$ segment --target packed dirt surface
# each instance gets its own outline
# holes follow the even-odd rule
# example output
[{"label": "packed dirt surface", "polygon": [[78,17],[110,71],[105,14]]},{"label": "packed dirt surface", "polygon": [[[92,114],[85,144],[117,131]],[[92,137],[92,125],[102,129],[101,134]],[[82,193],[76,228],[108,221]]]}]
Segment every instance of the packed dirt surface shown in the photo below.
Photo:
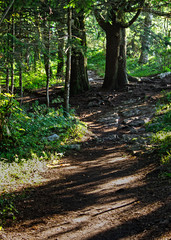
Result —
[{"label": "packed dirt surface", "polygon": [[19,212],[17,223],[13,226],[6,229],[0,232],[0,239],[7,240],[84,240],[136,240],[140,239],[145,240],[171,240],[171,187],[168,179],[159,178],[160,170],[159,163],[154,152],[149,155],[146,152],[150,144],[146,138],[151,135],[145,131],[144,124],[152,118],[155,111],[155,105],[157,100],[160,96],[161,90],[171,90],[171,83],[169,75],[162,79],[158,76],[151,78],[144,78],[139,82],[132,82],[126,88],[119,92],[115,91],[108,92],[101,89],[102,79],[99,79],[93,72],[89,72],[89,76],[91,89],[84,94],[71,98],[71,104],[75,109],[80,119],[88,124],[89,133],[83,138],[81,143],[68,153],[62,161],[61,167],[48,169],[43,176],[45,180],[43,185],[27,189],[27,197],[20,200],[17,204],[17,208]]}]

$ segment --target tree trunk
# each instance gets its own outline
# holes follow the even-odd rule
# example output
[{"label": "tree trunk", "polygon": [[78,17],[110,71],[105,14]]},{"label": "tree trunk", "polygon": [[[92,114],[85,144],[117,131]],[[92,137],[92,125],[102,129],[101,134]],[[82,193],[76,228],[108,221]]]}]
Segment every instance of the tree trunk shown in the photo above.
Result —
[{"label": "tree trunk", "polygon": [[117,89],[119,88],[118,69],[119,63],[120,45],[120,36],[121,28],[117,25],[113,26],[108,26],[106,30],[106,57],[105,76],[102,88],[110,90],[113,89]]},{"label": "tree trunk", "polygon": [[57,68],[57,77],[63,76],[64,70],[64,36],[65,34],[63,29],[59,29],[61,30],[58,30],[58,34],[60,39],[59,38],[58,45],[58,61],[57,65],[58,63]]},{"label": "tree trunk", "polygon": [[[70,91],[70,86],[71,70],[71,48],[70,43],[72,39],[72,31],[71,27],[72,15],[72,11],[70,7],[68,9],[68,18],[67,22],[68,28],[68,45],[67,58],[66,69],[65,84],[64,101],[64,107],[67,114],[69,111],[69,107]],[[70,2],[70,0],[68,0],[68,5]]]},{"label": "tree trunk", "polygon": [[6,93],[9,93],[9,74],[10,76],[9,71],[9,67],[7,63],[6,72]]},{"label": "tree trunk", "polygon": [[12,50],[11,65],[11,94],[14,94],[14,61],[15,47],[14,41],[15,31],[15,27],[14,18],[12,15],[12,37],[11,42]]},{"label": "tree trunk", "polygon": [[50,22],[48,22],[48,26],[46,28],[46,24],[44,24],[45,30],[44,28],[44,33],[45,43],[44,41],[45,46],[44,61],[45,68],[46,72],[47,79],[46,84],[46,96],[47,102],[47,106],[48,108],[50,103],[49,96],[49,84],[51,75],[50,62]]},{"label": "tree trunk", "polygon": [[75,45],[72,49],[71,66],[71,82],[70,91],[72,95],[73,95],[87,91],[89,89],[89,85],[87,71],[87,60],[85,56],[86,52],[86,38],[85,29],[84,18],[84,14],[81,10],[78,14],[75,10],[74,17],[74,23],[72,31],[73,35],[75,38]]},{"label": "tree trunk", "polygon": [[20,63],[19,70],[19,80],[20,92],[21,100],[20,104],[22,104],[23,92],[23,80],[22,71],[22,67]]},{"label": "tree trunk", "polygon": [[120,53],[119,58],[118,73],[118,77],[117,75],[118,81],[118,86],[119,88],[123,88],[127,83],[128,85],[128,79],[126,69],[126,30],[127,29],[123,28],[121,30],[121,36]]},{"label": "tree trunk", "polygon": [[141,38],[141,52],[139,60],[139,63],[144,64],[146,64],[148,61],[148,54],[150,46],[150,30],[152,23],[152,14],[146,12],[145,15],[144,25],[144,29],[143,34]]}]

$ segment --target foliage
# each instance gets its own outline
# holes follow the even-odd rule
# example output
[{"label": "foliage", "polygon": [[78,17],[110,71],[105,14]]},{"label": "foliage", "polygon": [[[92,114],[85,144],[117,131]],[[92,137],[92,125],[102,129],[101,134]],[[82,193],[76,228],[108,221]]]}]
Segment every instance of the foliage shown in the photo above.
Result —
[{"label": "foliage", "polygon": [[[5,137],[1,144],[0,148],[1,152],[0,158],[11,162],[15,160],[17,155],[19,161],[24,158],[28,159],[34,154],[41,157],[44,151],[49,156],[51,152],[60,152],[62,148],[65,148],[60,144],[64,144],[70,141],[76,141],[77,137],[81,136],[81,132],[78,130],[80,123],[83,128],[83,124],[78,121],[75,117],[73,111],[70,112],[67,118],[64,116],[64,112],[62,108],[56,110],[47,108],[46,105],[38,105],[38,101],[30,107],[29,112],[19,109],[11,114],[10,119],[9,117],[8,127],[11,133],[9,137],[6,133],[4,136]],[[48,137],[54,134],[60,135],[58,141],[48,141]]]},{"label": "foliage", "polygon": [[[166,67],[164,67],[165,61],[160,60],[160,64],[158,61],[157,62],[155,57],[151,57],[148,63],[143,65],[138,63],[138,58],[128,58],[127,61],[127,72],[131,75],[136,77],[140,77],[149,76],[157,74],[164,72],[170,71],[170,69]],[[104,50],[97,48],[97,50],[89,50],[88,53],[88,69],[96,71],[98,75],[104,77],[105,65],[105,55]]]},{"label": "foliage", "polygon": [[156,115],[152,122],[148,123],[147,127],[148,131],[151,131],[155,133],[152,135],[152,139],[153,148],[156,149],[160,156],[161,160],[161,164],[166,166],[167,176],[170,176],[171,172],[171,150],[170,152],[171,146],[171,92],[164,93],[164,96],[163,96],[158,104],[158,109],[157,107]]},{"label": "foliage", "polygon": [[105,65],[105,55],[103,51],[99,50],[100,51],[88,51],[88,68],[92,70],[96,71],[96,73],[100,76],[104,77]]},{"label": "foliage", "polygon": [[11,134],[9,130],[8,123],[9,120],[12,113],[13,113],[19,109],[18,106],[18,102],[15,100],[14,100],[12,95],[8,94],[0,94],[0,140],[2,140],[3,139],[5,135],[9,135]]},{"label": "foliage", "polygon": [[8,221],[12,221],[13,222],[16,218],[17,211],[15,206],[14,199],[14,195],[6,194],[2,194],[0,197],[0,228],[5,227],[3,226],[7,225]]}]

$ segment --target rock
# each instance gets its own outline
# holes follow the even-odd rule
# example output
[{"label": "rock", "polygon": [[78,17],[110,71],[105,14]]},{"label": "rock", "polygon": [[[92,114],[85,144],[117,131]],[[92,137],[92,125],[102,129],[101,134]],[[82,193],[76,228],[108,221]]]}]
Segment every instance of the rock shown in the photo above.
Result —
[{"label": "rock", "polygon": [[138,129],[132,128],[130,129],[130,133],[135,134],[139,131],[136,130]]},{"label": "rock", "polygon": [[125,117],[131,117],[136,116],[141,114],[141,110],[137,109],[133,109],[128,111],[122,112],[122,115]]},{"label": "rock", "polygon": [[119,120],[120,119],[119,114],[115,112],[113,113],[109,112],[111,113],[108,113],[103,117],[99,119],[99,122],[102,123],[106,123],[110,126],[116,126],[114,125],[118,126]]},{"label": "rock", "polygon": [[78,150],[78,152],[81,148],[82,147],[78,144],[71,144],[70,146],[69,144],[69,149],[76,150]]},{"label": "rock", "polygon": [[142,133],[146,131],[147,130],[143,127],[140,128],[136,131]]},{"label": "rock", "polygon": [[145,121],[141,119],[136,119],[132,121],[129,123],[130,126],[137,127],[141,126],[145,124]]},{"label": "rock", "polygon": [[129,124],[132,120],[133,119],[124,119],[123,122],[123,124],[128,126]]},{"label": "rock", "polygon": [[98,107],[100,105],[97,101],[93,101],[88,103],[88,107]]},{"label": "rock", "polygon": [[124,141],[124,142],[128,143],[132,143],[134,139],[138,139],[139,135],[135,134],[124,134],[123,133],[122,138]]},{"label": "rock", "polygon": [[120,104],[122,104],[127,105],[135,103],[137,103],[137,99],[132,99],[125,101]]},{"label": "rock", "polygon": [[59,139],[59,135],[55,134],[52,135],[46,138],[48,141],[54,141]]},{"label": "rock", "polygon": [[157,76],[161,78],[161,79],[167,77],[165,76],[169,76],[170,75],[171,77],[171,72],[164,72],[166,73],[162,73],[158,75]]}]

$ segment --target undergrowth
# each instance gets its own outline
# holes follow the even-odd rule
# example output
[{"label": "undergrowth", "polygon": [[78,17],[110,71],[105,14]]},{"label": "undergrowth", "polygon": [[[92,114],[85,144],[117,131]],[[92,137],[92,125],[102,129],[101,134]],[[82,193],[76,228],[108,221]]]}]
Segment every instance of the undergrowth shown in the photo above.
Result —
[{"label": "undergrowth", "polygon": [[156,114],[152,121],[148,123],[147,127],[148,131],[150,131],[154,132],[151,139],[153,148],[154,149],[156,150],[160,158],[161,164],[163,167],[164,171],[163,176],[171,177],[171,92],[166,92],[162,94],[164,95],[163,96],[157,104],[157,109]]},{"label": "undergrowth", "polygon": [[[147,64],[139,64],[138,62],[138,58],[128,58],[127,61],[127,72],[132,76],[139,77],[143,77],[158,74],[163,72],[167,72],[171,71],[171,70],[169,67],[165,67],[164,61],[163,63],[159,62],[158,63],[154,57],[151,57],[148,62]],[[88,52],[88,67],[90,70],[94,70],[99,76],[104,77],[105,71],[105,54],[103,50],[95,51],[90,50],[92,51]]]},{"label": "undergrowth", "polygon": [[1,129],[0,156],[0,190],[1,194],[4,190],[7,194],[2,194],[0,197],[0,228],[6,225],[6,220],[9,219],[11,221],[15,220],[17,211],[15,208],[15,195],[8,195],[8,192],[17,190],[21,186],[28,186],[37,184],[44,180],[41,177],[41,173],[45,172],[51,163],[55,164],[60,162],[61,158],[67,149],[75,143],[78,142],[85,133],[86,129],[85,124],[77,119],[73,109],[67,114],[67,118],[62,106],[56,110],[53,108],[47,108],[46,105],[41,105],[37,102],[30,106],[25,105],[22,109],[18,107],[18,102],[14,100],[11,96],[1,94],[0,125]]},{"label": "undergrowth", "polygon": [[[0,159],[8,162],[12,162],[18,159],[19,163],[23,159],[29,159],[35,154],[39,157],[49,156],[53,152],[60,152],[69,141],[76,141],[82,134],[82,130],[86,127],[75,116],[72,110],[67,117],[64,116],[64,112],[62,107],[57,110],[51,108],[47,108],[46,105],[39,105],[37,102],[28,109],[17,109],[13,112],[11,114],[8,120],[8,134],[5,130],[3,136],[3,141],[1,142],[0,149],[1,150]],[[49,136],[56,134],[56,140],[54,141],[49,140]]]}]

